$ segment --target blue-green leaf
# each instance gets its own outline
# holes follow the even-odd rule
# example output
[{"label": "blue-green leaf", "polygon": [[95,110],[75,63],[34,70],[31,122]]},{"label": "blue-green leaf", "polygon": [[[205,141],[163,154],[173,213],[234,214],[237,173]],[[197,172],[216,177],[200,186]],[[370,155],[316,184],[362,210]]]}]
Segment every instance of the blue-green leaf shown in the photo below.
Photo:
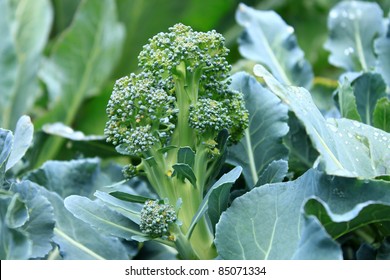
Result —
[{"label": "blue-green leaf", "polygon": [[82,195],[88,197],[92,197],[96,189],[105,185],[105,182],[99,178],[100,168],[100,160],[96,159],[84,159],[68,161],[48,161],[40,168],[30,173],[26,177],[26,179],[30,180],[46,188],[59,194],[64,198],[73,194]]},{"label": "blue-green leaf", "polygon": [[8,170],[14,166],[25,154],[32,143],[34,128],[32,123],[30,117],[26,116],[22,116],[18,121],[16,125],[16,128],[14,132],[14,141],[13,145],[12,150],[7,161],[6,170]]},{"label": "blue-green leaf", "polygon": [[192,168],[195,160],[195,154],[193,150],[189,147],[181,147],[178,151],[177,162],[180,163],[184,163],[188,165]]},{"label": "blue-green leaf", "polygon": [[236,167],[228,173],[225,174],[209,189],[191,222],[187,235],[190,237],[194,228],[199,221],[207,211],[214,227],[217,222],[222,212],[227,208],[228,198],[228,194],[231,188],[234,183],[238,178],[242,171],[242,167]]},{"label": "blue-green leaf", "polygon": [[191,184],[195,187],[196,187],[196,177],[193,170],[188,164],[182,163],[177,163],[172,166],[172,167],[174,170],[174,172],[172,176],[178,176],[181,180],[188,179]]},{"label": "blue-green leaf", "polygon": [[384,98],[379,99],[375,107],[373,114],[373,125],[378,128],[390,133],[390,100],[386,97],[382,97]]},{"label": "blue-green leaf", "polygon": [[52,243],[53,231],[55,223],[53,208],[49,201],[40,192],[40,187],[29,181],[24,181],[12,185],[10,190],[17,193],[28,209],[29,218],[20,229],[28,234],[28,236],[32,243],[30,258],[44,258],[52,249]]},{"label": "blue-green leaf", "polygon": [[121,200],[107,193],[100,191],[96,191],[94,195],[107,205],[112,209],[113,209],[117,212],[128,218],[137,224],[141,223],[140,222],[140,212],[142,209],[143,205],[142,205],[138,203],[133,203]]},{"label": "blue-green leaf", "polygon": [[313,75],[310,64],[304,58],[304,54],[298,45],[294,34],[294,29],[286,24],[280,16],[273,11],[258,11],[241,3],[236,13],[236,21],[246,29],[239,40],[239,50],[241,55],[258,63],[261,63],[267,67],[279,81],[288,84],[302,86],[308,88],[311,86]]},{"label": "blue-green leaf", "polygon": [[380,73],[385,81],[386,81],[387,85],[390,86],[390,20],[388,20],[387,29],[382,36],[376,39],[374,44],[376,55],[377,53],[377,66],[376,71]]},{"label": "blue-green leaf", "polygon": [[[304,207],[306,213],[310,215],[315,215],[325,227],[328,233],[335,239],[345,234],[365,225],[379,222],[390,221],[390,202],[382,202],[380,198],[379,201],[373,201],[357,202],[354,208],[349,211],[342,214],[333,212],[338,210],[331,210],[326,202],[318,198],[312,198],[307,201]],[[341,199],[358,200],[356,201],[362,200],[357,197],[351,196],[350,190],[341,186],[340,188],[334,189],[335,195],[339,195]],[[374,185],[380,185],[373,182],[366,182],[355,183],[355,187],[364,188],[364,185],[370,185],[371,191],[376,192],[378,188]],[[389,201],[390,194],[387,194],[384,198],[385,200]]]},{"label": "blue-green leaf", "polygon": [[139,229],[138,225],[122,215],[97,201],[92,201],[85,197],[73,195],[66,198],[64,202],[65,207],[74,215],[78,218],[96,228],[101,232],[105,233],[105,234],[126,239],[131,241],[133,236],[142,236],[143,234]]},{"label": "blue-green leaf", "polygon": [[29,219],[29,213],[28,209],[25,204],[20,198],[19,194],[14,194],[8,206],[7,212],[5,218],[6,223],[9,228],[14,228],[12,229],[18,228],[24,225]]},{"label": "blue-green leaf", "polygon": [[356,103],[356,98],[354,94],[354,91],[352,87],[350,82],[346,79],[345,78],[341,84],[340,84],[338,89],[337,92],[338,101],[339,105],[340,113],[342,117],[354,120],[361,122],[361,117],[359,114]]},{"label": "blue-green leaf", "polygon": [[342,251],[340,245],[330,237],[319,221],[315,217],[311,216],[307,217],[305,215],[301,238],[299,242],[298,247],[293,256],[292,259],[309,260],[327,260],[342,259]]},{"label": "blue-green leaf", "polygon": [[75,217],[65,208],[63,199],[58,194],[42,189],[41,191],[49,200],[53,206],[56,219],[56,225],[54,229],[54,235],[53,240],[59,247],[62,258],[71,260],[96,259],[102,260],[107,259],[113,260],[128,259],[128,256],[123,244],[118,239],[113,237],[109,237],[94,229],[89,225]]},{"label": "blue-green leaf", "polygon": [[[54,43],[49,58],[45,61],[39,74],[46,86],[48,91],[50,111],[42,118],[37,120],[35,124],[39,128],[47,123],[62,122],[66,125],[71,125],[84,99],[93,95],[99,94],[117,62],[121,53],[124,36],[123,26],[117,21],[116,1],[106,0],[97,1],[91,0],[81,1],[81,3],[70,26]],[[62,142],[61,138],[50,138],[43,148],[45,152],[41,153],[38,164],[49,158],[53,158],[60,148]]]},{"label": "blue-green leaf", "polygon": [[[307,229],[303,225],[303,207],[309,199],[321,200],[335,217],[340,217],[345,224],[343,229],[347,229],[348,222],[355,222],[356,214],[360,206],[376,204],[380,207],[390,204],[390,183],[382,180],[360,180],[353,178],[330,176],[314,170],[310,170],[294,181],[284,183],[268,184],[254,189],[233,201],[231,207],[222,214],[220,221],[217,225],[215,242],[219,255],[225,259],[289,259],[299,254],[305,242],[303,235]],[[325,255],[312,256],[316,258],[328,258],[330,253],[326,250],[321,250]],[[371,222],[376,222],[375,213],[368,209],[367,213],[372,218]],[[335,223],[329,225],[325,224],[326,230],[331,230]],[[367,221],[361,220],[361,226],[367,225]],[[387,207],[387,217],[390,217],[390,211]],[[339,258],[337,254],[332,254],[332,256]],[[315,239],[307,242],[315,241],[314,244],[318,243]],[[324,237],[322,229],[320,235]],[[310,256],[306,254],[306,259]]]},{"label": "blue-green leaf", "polygon": [[28,238],[28,234],[26,232],[11,228],[7,225],[6,218],[8,214],[8,208],[12,198],[11,196],[0,195],[0,238],[1,242],[0,251],[0,260],[15,259],[26,259],[30,258],[31,253],[32,249],[32,241]]},{"label": "blue-green leaf", "polygon": [[239,73],[232,76],[232,88],[243,93],[244,95],[246,107],[249,112],[249,127],[245,132],[243,139],[236,145],[229,147],[228,152],[229,152],[227,161],[232,164],[243,168],[243,174],[248,187],[251,188],[256,184],[260,176],[272,161],[282,159],[286,160],[288,156],[288,150],[283,144],[283,137],[288,133],[287,118],[288,120],[287,108],[283,103],[268,90],[262,86],[252,77],[243,73]]},{"label": "blue-green leaf", "polygon": [[383,12],[378,4],[359,1],[343,1],[336,5],[330,12],[328,20],[329,37],[324,47],[331,52],[329,59],[330,63],[336,66],[341,67],[348,71],[358,71],[362,70],[367,71],[371,68],[375,67],[376,63],[376,58],[373,47],[375,38],[379,35],[383,33]]},{"label": "blue-green leaf", "polygon": [[4,177],[6,163],[12,150],[13,141],[14,139],[13,135],[11,131],[0,128],[0,186],[2,186]]},{"label": "blue-green leaf", "polygon": [[304,126],[308,135],[311,139],[314,146],[320,154],[320,166],[329,174],[351,177],[370,178],[390,174],[390,154],[389,150],[390,142],[390,134],[383,131],[356,121],[345,119],[331,119],[325,120],[321,113],[314,104],[309,92],[302,88],[290,86],[285,86],[280,83],[261,65],[256,65],[254,70],[256,75],[263,77],[266,83],[273,93],[279,97],[283,102],[287,104]]},{"label": "blue-green leaf", "polygon": [[256,187],[269,183],[275,183],[282,182],[286,175],[287,175],[288,169],[288,162],[284,160],[276,160],[272,162],[271,162],[260,176],[259,180],[258,181],[255,186]]},{"label": "blue-green leaf", "polygon": [[381,76],[381,75],[374,73],[365,73],[352,82],[354,90],[354,94],[356,98],[357,109],[360,115],[363,122],[371,126],[373,122],[373,112],[378,100],[383,97],[386,97],[386,85]]},{"label": "blue-green leaf", "polygon": [[53,17],[53,14],[49,0],[38,0],[34,1],[24,0],[15,1],[7,0],[0,0],[0,7],[1,14],[0,21],[0,74],[0,126],[4,128],[13,129],[20,116],[29,113],[40,91],[37,76],[42,57],[42,53],[46,44],[49,34]]}]

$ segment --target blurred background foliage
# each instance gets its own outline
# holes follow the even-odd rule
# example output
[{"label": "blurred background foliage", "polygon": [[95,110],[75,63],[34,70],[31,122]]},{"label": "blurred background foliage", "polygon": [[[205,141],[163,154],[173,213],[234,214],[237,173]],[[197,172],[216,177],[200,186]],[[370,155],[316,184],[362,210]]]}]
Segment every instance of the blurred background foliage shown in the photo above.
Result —
[{"label": "blurred background foliage", "polygon": [[[306,58],[312,64],[316,79],[320,80],[324,77],[336,80],[341,71],[328,64],[328,53],[322,48],[327,36],[327,17],[330,9],[340,0],[195,0],[190,1],[176,0],[50,0],[38,0],[49,10],[48,14],[50,27],[46,44],[42,52],[42,65],[37,73],[40,89],[35,99],[35,103],[23,112],[31,116],[38,132],[47,123],[60,122],[86,134],[102,135],[106,120],[105,109],[115,80],[137,70],[137,55],[150,37],[179,22],[192,26],[195,30],[204,31],[214,29],[223,34],[231,51],[229,59],[233,65],[242,59],[237,49],[237,40],[242,30],[235,21],[235,12],[240,2],[260,10],[274,10],[285,20],[287,24],[294,27],[299,44],[305,53]],[[59,138],[43,134],[36,136],[36,142],[44,143],[43,152],[32,152],[38,166],[47,159],[75,157],[65,148],[66,142]],[[9,26],[13,25],[12,7],[24,5],[29,0],[0,0],[8,12]],[[390,7],[390,1],[385,0],[376,1],[388,15]],[[13,130],[14,123],[3,124],[0,117],[0,126]],[[100,141],[96,149],[107,149]],[[6,85],[2,87],[0,79],[0,91],[7,90]],[[17,41],[15,47],[17,53]]]}]

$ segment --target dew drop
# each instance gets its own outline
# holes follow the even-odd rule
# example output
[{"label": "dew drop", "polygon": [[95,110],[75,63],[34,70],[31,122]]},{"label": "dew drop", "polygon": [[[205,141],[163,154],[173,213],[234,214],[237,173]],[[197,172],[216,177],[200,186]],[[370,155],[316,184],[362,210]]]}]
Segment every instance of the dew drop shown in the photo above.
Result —
[{"label": "dew drop", "polygon": [[348,56],[354,53],[354,49],[351,47],[349,47],[345,49],[344,52],[345,55]]},{"label": "dew drop", "polygon": [[294,28],[290,26],[288,26],[287,29],[287,33],[290,34],[294,33]]},{"label": "dew drop", "polygon": [[333,10],[333,11],[330,12],[330,18],[334,19],[338,18],[339,15],[338,12]]},{"label": "dew drop", "polygon": [[355,14],[351,13],[348,15],[348,17],[350,20],[354,20],[356,18]]},{"label": "dew drop", "polygon": [[353,136],[349,131],[347,134],[349,138],[352,138]]},{"label": "dew drop", "polygon": [[353,121],[354,126],[360,128],[361,126],[361,124],[359,122],[355,121]]},{"label": "dew drop", "polygon": [[374,136],[377,137],[378,137],[379,133],[378,132],[374,132]]},{"label": "dew drop", "polygon": [[357,158],[355,158],[356,162],[359,162],[359,159]]},{"label": "dew drop", "polygon": [[387,141],[388,138],[384,136],[381,138],[385,141]]},{"label": "dew drop", "polygon": [[343,134],[342,133],[338,133],[339,136],[342,137],[343,137]]},{"label": "dew drop", "polygon": [[348,145],[350,143],[347,141],[345,141],[345,144]]}]

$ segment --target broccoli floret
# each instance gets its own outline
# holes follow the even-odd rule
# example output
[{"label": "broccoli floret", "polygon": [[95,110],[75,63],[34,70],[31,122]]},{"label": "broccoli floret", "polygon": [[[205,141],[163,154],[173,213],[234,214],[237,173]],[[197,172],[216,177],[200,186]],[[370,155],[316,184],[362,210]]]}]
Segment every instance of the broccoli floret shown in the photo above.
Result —
[{"label": "broccoli floret", "polygon": [[[177,24],[164,33],[160,33],[150,39],[138,56],[140,72],[121,78],[116,82],[107,107],[108,121],[105,128],[106,141],[113,143],[121,154],[131,155],[133,162],[138,162],[137,166],[131,164],[122,169],[126,178],[144,174],[159,197],[171,204],[181,201],[182,206],[176,217],[180,221],[180,231],[177,248],[186,256],[202,258],[214,258],[216,254],[213,244],[213,231],[204,217],[200,218],[195,228],[191,228],[191,222],[203,200],[203,196],[219,169],[227,141],[234,144],[241,139],[248,124],[248,115],[242,93],[229,89],[231,81],[229,77],[231,67],[227,61],[228,52],[223,36],[215,31],[205,32],[197,32],[182,24]],[[153,237],[168,236],[170,222],[175,222],[176,215],[172,208],[154,201],[146,202],[141,214],[141,231]],[[185,250],[190,245],[194,250]]]},{"label": "broccoli floret", "polygon": [[176,213],[172,206],[165,204],[160,204],[158,200],[147,200],[144,205],[141,211],[140,228],[143,233],[148,235],[153,238],[166,237],[170,236],[169,228],[172,224],[176,222],[177,218]]}]

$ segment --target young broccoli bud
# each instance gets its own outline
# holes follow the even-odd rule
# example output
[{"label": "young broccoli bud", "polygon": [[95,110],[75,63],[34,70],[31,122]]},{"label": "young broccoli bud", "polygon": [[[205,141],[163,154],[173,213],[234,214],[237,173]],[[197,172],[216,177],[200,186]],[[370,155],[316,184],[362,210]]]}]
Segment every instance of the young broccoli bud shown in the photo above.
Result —
[{"label": "young broccoli bud", "polygon": [[138,173],[137,167],[132,164],[127,164],[129,165],[124,166],[122,170],[122,172],[123,176],[127,179],[130,179],[138,175],[139,171]]},{"label": "young broccoli bud", "polygon": [[149,200],[145,202],[145,203],[141,212],[141,219],[140,228],[142,232],[154,238],[163,237],[168,237],[170,234],[169,230],[169,226],[176,222],[177,218],[176,213],[173,207],[169,205],[165,204],[159,204],[159,200]]},{"label": "young broccoli bud", "polygon": [[129,154],[138,155],[148,151],[150,148],[157,144],[161,146],[167,142],[172,133],[175,126],[173,123],[176,116],[177,111],[174,106],[175,98],[168,94],[168,85],[162,80],[156,80],[149,72],[142,72],[137,75],[133,74],[120,79],[115,83],[113,91],[106,110],[109,118],[104,132],[107,137],[107,141],[111,142],[115,145],[122,145]]},{"label": "young broccoli bud", "polygon": [[234,143],[238,142],[242,137],[244,131],[248,125],[248,113],[245,107],[245,104],[241,93],[235,91],[226,92],[225,96],[220,96],[220,101],[209,98],[200,98],[196,104],[190,107],[189,120],[190,126],[198,131],[200,135],[209,139],[214,139],[222,129],[228,129],[230,136],[230,141]]},{"label": "young broccoli bud", "polygon": [[228,78],[231,67],[226,59],[229,51],[225,46],[225,38],[214,30],[207,32],[199,32],[193,31],[191,27],[181,24],[177,24],[170,28],[168,33],[161,32],[149,40],[149,44],[145,45],[138,58],[140,67],[157,75],[161,74],[166,76],[177,75],[184,75],[180,71],[184,71],[188,73],[193,73],[197,71],[202,71],[200,81],[204,88],[211,87],[217,82]]}]

